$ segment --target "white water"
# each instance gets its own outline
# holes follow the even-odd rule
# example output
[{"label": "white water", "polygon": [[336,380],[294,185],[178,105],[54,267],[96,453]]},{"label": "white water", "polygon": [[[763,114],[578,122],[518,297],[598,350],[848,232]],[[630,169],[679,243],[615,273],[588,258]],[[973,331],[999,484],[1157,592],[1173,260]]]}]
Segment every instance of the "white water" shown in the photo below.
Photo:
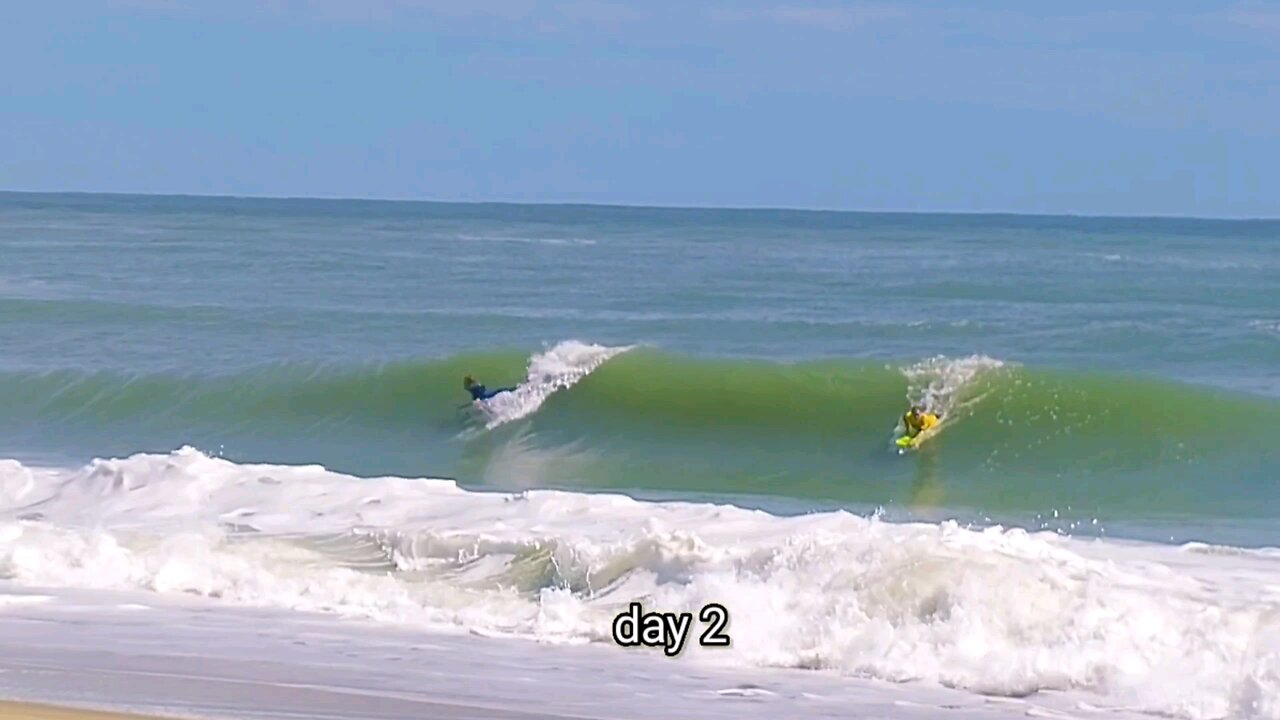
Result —
[{"label": "white water", "polygon": [[[173,717],[334,720],[581,720],[586,717],[619,720],[773,720],[780,718],[893,718],[897,720],[1009,720],[1028,717],[1097,718],[1100,710],[1082,699],[1057,696],[1018,699],[976,696],[962,691],[918,685],[895,685],[808,671],[699,668],[601,644],[567,647],[536,645],[522,641],[468,637],[283,610],[243,608],[202,598],[131,591],[28,589],[0,580],[0,697],[139,711]],[[1133,712],[1106,712],[1106,720],[1139,720]]]},{"label": "white water", "polygon": [[619,496],[543,491],[510,494],[466,492],[449,481],[394,478],[358,479],[311,467],[236,464],[185,449],[176,453],[97,461],[80,469],[33,469],[11,461],[0,464],[0,578],[22,585],[196,594],[238,605],[332,613],[400,627],[516,636],[553,644],[610,644],[611,619],[633,599],[662,611],[698,611],[705,603],[722,603],[730,613],[731,648],[700,648],[693,638],[681,659],[731,668],[813,668],[896,681],[919,680],[1005,697],[1052,689],[1097,694],[1105,705],[1191,718],[1280,717],[1280,560],[1274,554],[1087,541],[999,528],[972,531],[953,524],[892,524],[839,512],[784,518],[727,506],[690,503],[646,503]]},{"label": "white water", "polygon": [[[951,426],[972,412],[975,406],[986,396],[986,392],[974,392],[975,381],[1006,366],[1004,361],[981,355],[973,355],[968,357],[956,358],[936,356],[899,369],[907,381],[907,406],[918,405],[939,416],[943,422],[935,432],[941,432],[942,428]],[[901,417],[894,428],[893,437],[900,437],[906,429]]]},{"label": "white water", "polygon": [[628,346],[611,347],[570,340],[561,342],[544,352],[530,358],[526,380],[509,392],[500,394],[478,404],[487,417],[486,428],[491,429],[533,414],[554,393],[574,385],[611,358],[632,348]]},{"label": "white water", "polygon": [[977,379],[1006,366],[1004,361],[981,355],[959,358],[936,356],[900,369],[908,382],[907,397],[908,404],[920,404],[930,411],[939,412],[945,417],[956,411],[970,406],[981,398],[965,396]]}]

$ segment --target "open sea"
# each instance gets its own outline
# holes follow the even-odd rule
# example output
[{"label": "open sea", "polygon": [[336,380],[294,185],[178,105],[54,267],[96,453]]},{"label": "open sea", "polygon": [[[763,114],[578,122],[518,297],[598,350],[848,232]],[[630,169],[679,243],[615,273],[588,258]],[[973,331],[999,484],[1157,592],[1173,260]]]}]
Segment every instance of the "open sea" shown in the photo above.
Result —
[{"label": "open sea", "polygon": [[[696,649],[718,663],[928,682],[1007,697],[1050,690],[1094,693],[1091,702],[1177,717],[1280,716],[1280,291],[1280,221],[944,215],[0,193],[0,578],[18,583],[190,593],[258,606],[333,611],[424,628],[455,628],[556,642],[610,643],[610,619],[633,598],[677,611],[724,603],[736,632],[732,650]],[[903,410],[921,400],[944,412],[945,430],[914,452],[900,454],[892,442]],[[491,388],[515,387],[484,405],[471,404],[461,382],[468,373]]]}]

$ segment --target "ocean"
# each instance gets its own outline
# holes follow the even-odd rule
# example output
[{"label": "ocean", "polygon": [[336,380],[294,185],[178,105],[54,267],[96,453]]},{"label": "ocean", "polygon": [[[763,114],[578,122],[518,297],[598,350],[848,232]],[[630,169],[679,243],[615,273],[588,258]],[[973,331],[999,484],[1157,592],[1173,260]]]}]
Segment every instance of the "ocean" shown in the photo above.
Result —
[{"label": "ocean", "polygon": [[[732,618],[733,647],[685,649],[714,666],[950,687],[966,697],[1077,693],[1081,705],[1192,718],[1280,715],[1280,371],[1280,221],[953,215],[0,193],[0,578],[12,586],[192,595],[242,607],[329,613],[418,630],[469,632],[527,641],[533,657],[547,644],[612,646],[611,620],[635,598],[673,613],[721,603]],[[916,451],[900,454],[893,444],[898,418],[915,401],[942,411],[945,430]],[[469,373],[490,388],[515,387],[483,405],[470,404],[461,379]]]}]

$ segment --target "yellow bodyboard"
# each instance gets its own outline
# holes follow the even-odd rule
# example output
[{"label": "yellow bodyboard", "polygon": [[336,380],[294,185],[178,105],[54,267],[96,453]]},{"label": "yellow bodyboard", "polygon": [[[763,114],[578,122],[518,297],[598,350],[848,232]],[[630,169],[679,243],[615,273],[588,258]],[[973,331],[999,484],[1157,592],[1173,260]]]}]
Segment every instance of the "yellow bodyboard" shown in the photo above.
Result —
[{"label": "yellow bodyboard", "polygon": [[942,429],[943,423],[939,422],[927,429],[922,431],[913,437],[904,435],[896,440],[896,445],[902,450],[915,449],[938,433]]}]

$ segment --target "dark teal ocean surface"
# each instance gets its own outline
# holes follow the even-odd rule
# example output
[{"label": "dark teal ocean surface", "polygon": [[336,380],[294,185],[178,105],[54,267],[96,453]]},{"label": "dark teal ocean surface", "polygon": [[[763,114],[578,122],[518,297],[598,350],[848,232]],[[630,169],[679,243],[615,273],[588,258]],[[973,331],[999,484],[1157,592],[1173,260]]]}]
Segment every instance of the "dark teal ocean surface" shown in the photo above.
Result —
[{"label": "dark teal ocean surface", "polygon": [[[1087,533],[1280,545],[1280,222],[661,209],[79,195],[0,194],[0,445],[4,457],[62,463],[191,445],[239,461],[319,464],[356,475],[455,476],[464,487],[609,489],[645,496],[731,500],[795,512],[838,506],[908,517],[988,519]],[[891,445],[895,422],[907,403],[925,397],[949,410],[949,428],[918,452],[899,456]],[[469,372],[491,386],[524,384],[520,401],[485,414],[467,406],[460,378]]]}]

